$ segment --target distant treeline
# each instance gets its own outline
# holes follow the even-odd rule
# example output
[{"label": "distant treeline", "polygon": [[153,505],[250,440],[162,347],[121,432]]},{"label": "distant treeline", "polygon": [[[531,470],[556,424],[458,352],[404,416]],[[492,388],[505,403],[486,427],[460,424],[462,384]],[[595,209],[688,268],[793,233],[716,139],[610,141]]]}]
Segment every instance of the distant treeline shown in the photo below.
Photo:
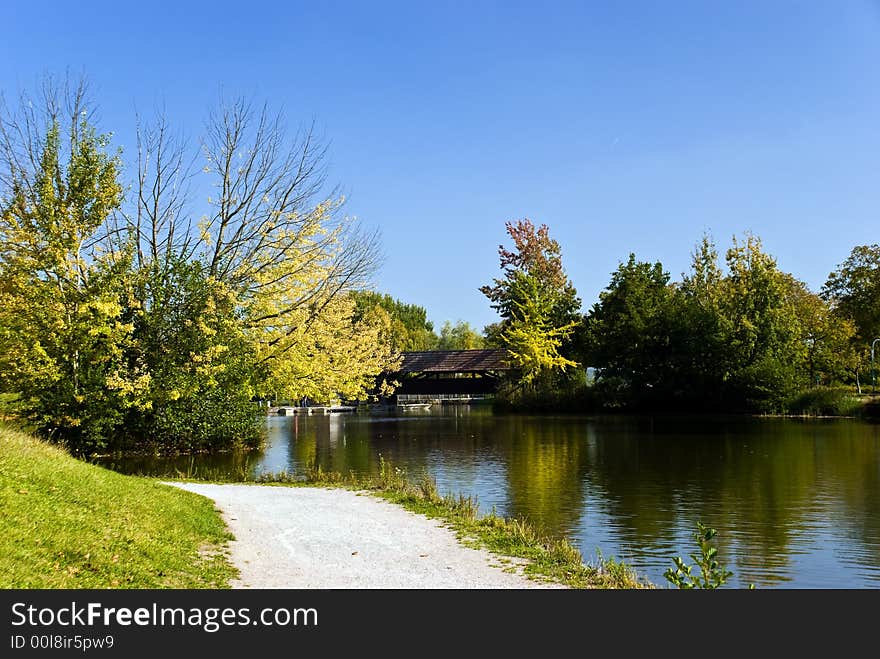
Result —
[{"label": "distant treeline", "polygon": [[454,324],[450,321],[445,321],[438,336],[432,322],[428,320],[426,307],[402,302],[389,295],[371,291],[359,291],[354,294],[359,315],[369,312],[378,312],[387,317],[388,326],[387,339],[395,352],[438,350],[457,350],[478,349],[484,346],[484,337],[466,321],[459,320]]},{"label": "distant treeline", "polygon": [[537,229],[527,220],[507,224],[515,245],[513,252],[501,247],[502,278],[483,289],[503,319],[486,330],[490,343],[507,348],[520,369],[503,391],[502,401],[510,407],[624,410],[749,411],[766,412],[845,412],[855,404],[840,386],[858,393],[870,372],[870,344],[880,333],[880,246],[860,246],[835,270],[819,293],[812,292],[804,282],[781,270],[754,234],[734,239],[721,260],[715,243],[707,235],[695,246],[690,271],[674,282],[661,263],[640,261],[632,253],[612,274],[611,281],[587,313],[582,313],[575,289],[562,270],[561,250],[544,225]]}]

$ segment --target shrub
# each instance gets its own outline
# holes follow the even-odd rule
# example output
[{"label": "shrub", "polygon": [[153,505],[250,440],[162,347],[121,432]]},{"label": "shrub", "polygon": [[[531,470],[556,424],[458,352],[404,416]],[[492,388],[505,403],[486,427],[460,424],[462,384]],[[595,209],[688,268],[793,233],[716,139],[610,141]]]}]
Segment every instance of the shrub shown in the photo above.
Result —
[{"label": "shrub", "polygon": [[800,392],[788,401],[786,407],[787,411],[792,414],[797,414],[821,416],[843,416],[855,414],[861,406],[861,401],[845,389],[828,387],[817,387]]}]

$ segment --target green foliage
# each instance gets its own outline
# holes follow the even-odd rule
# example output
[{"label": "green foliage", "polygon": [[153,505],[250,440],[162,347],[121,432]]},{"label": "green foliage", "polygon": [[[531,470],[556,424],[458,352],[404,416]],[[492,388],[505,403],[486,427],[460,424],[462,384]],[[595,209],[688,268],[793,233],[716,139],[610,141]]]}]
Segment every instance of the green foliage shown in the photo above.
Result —
[{"label": "green foliage", "polygon": [[139,273],[136,298],[145,302],[131,306],[135,342],[128,354],[130,360],[151,376],[139,414],[129,416],[126,440],[143,445],[145,438],[156,449],[179,452],[256,444],[261,439],[253,397],[259,371],[253,368],[254,350],[236,317],[234,298],[222,284],[209,277],[200,263],[170,257],[163,268],[143,267]]},{"label": "green foliage", "polygon": [[852,394],[850,390],[838,387],[816,387],[800,392],[786,403],[786,411],[792,414],[815,416],[848,416],[857,414],[861,411],[863,404],[861,400]]},{"label": "green foliage", "polygon": [[565,326],[576,319],[580,304],[576,290],[565,273],[562,265],[561,248],[557,242],[549,237],[549,228],[545,225],[536,228],[530,220],[524,219],[514,222],[507,222],[505,227],[514,244],[514,251],[499,245],[500,266],[505,277],[501,279],[493,279],[493,285],[480,287],[480,291],[490,299],[493,307],[505,321],[517,316],[517,306],[523,304],[521,284],[517,275],[527,275],[534,279],[550,300],[551,308],[549,323],[555,327]]},{"label": "green foliage", "polygon": [[822,290],[823,297],[832,302],[836,312],[845,318],[851,319],[855,325],[859,341],[864,345],[880,335],[880,245],[874,244],[854,247],[849,257],[832,272]]},{"label": "green foliage", "polygon": [[671,284],[660,263],[638,262],[633,255],[613,273],[611,282],[585,320],[579,335],[587,363],[597,368],[596,397],[610,408],[674,408],[771,412],[784,410],[787,402],[803,387],[846,380],[858,361],[851,348],[852,324],[833,313],[828,304],[789,274],[781,272],[756,237],[749,235],[742,241],[735,240],[726,255],[727,274],[722,273],[714,244],[705,236],[694,252],[691,272],[678,284]]},{"label": "green foliage", "polygon": [[442,327],[437,347],[438,350],[463,350],[480,349],[484,347],[485,342],[481,334],[472,328],[468,322],[459,320],[454,325],[449,321],[444,322]]},{"label": "green foliage", "polygon": [[634,401],[642,399],[667,382],[667,368],[670,342],[669,317],[673,292],[669,285],[669,276],[659,263],[638,262],[632,253],[626,264],[621,264],[613,274],[611,282],[585,320],[584,347],[587,362],[600,368],[602,380],[616,381],[625,389],[627,397]]},{"label": "green foliage", "polygon": [[[717,535],[717,531],[698,522],[693,537],[698,547],[698,551],[690,555],[695,564],[694,566],[686,565],[681,557],[673,558],[674,567],[667,570],[664,574],[665,578],[676,587],[680,589],[716,589],[721,587],[734,573],[727,570],[717,561],[717,548],[713,546],[712,540]],[[700,569],[698,574],[692,573],[695,567]]]},{"label": "green foliage", "polygon": [[531,384],[542,377],[546,378],[558,371],[564,373],[567,368],[576,367],[577,363],[563,356],[560,352],[563,342],[571,333],[575,326],[574,322],[561,326],[553,326],[555,296],[533,276],[519,271],[510,274],[512,296],[510,317],[500,336],[503,344],[508,351],[511,364],[520,374],[522,384]]},{"label": "green foliage", "polygon": [[735,241],[727,253],[728,277],[724,280],[725,286],[722,308],[732,369],[728,377],[730,394],[748,408],[769,411],[779,408],[782,401],[797,389],[797,364],[802,361],[803,345],[796,307],[792,302],[789,289],[792,279],[779,271],[773,258],[763,252],[760,241],[749,234],[744,242]]},{"label": "green foliage", "polygon": [[364,315],[371,309],[380,309],[388,316],[389,322],[388,339],[392,348],[396,352],[433,350],[438,348],[438,338],[431,323],[427,318],[427,310],[422,306],[404,303],[387,294],[383,294],[372,291],[355,291],[354,296],[358,318]]},{"label": "green foliage", "polygon": [[829,277],[822,290],[822,296],[830,304],[834,318],[851,324],[845,332],[834,338],[840,346],[847,339],[847,346],[839,351],[838,365],[855,381],[860,392],[860,376],[869,370],[869,347],[875,338],[880,337],[880,244],[855,246],[849,256]]},{"label": "green foliage", "polygon": [[638,584],[639,580],[633,568],[623,561],[617,559],[613,556],[605,557],[600,550],[597,549],[597,563],[601,572],[606,580],[616,588],[630,589],[634,587],[633,584]]},{"label": "green foliage", "polygon": [[575,327],[580,303],[575,289],[562,268],[561,249],[557,242],[549,237],[549,229],[545,224],[537,229],[528,219],[506,223],[507,231],[514,243],[514,251],[499,246],[500,265],[505,276],[480,289],[489,299],[502,318],[500,325],[489,330],[490,342],[506,349],[512,365],[519,375],[518,385],[533,387],[538,383],[547,383],[568,368],[578,366],[569,356],[573,353],[570,338]]},{"label": "green foliage", "polygon": [[[124,200],[120,156],[109,153],[110,135],[99,134],[88,119],[91,115],[83,84],[61,91],[49,82],[42,101],[24,97],[17,114],[2,108],[0,136],[0,391],[17,396],[16,410],[27,417],[40,434],[64,443],[77,453],[92,454],[126,448],[183,451],[252,446],[259,442],[255,396],[324,399],[364,397],[380,373],[394,365],[389,316],[379,308],[358,312],[351,291],[365,285],[376,259],[375,236],[365,235],[348,219],[337,215],[343,199],[317,197],[322,188],[321,155],[309,135],[291,145],[278,117],[254,116],[246,102],[235,102],[210,118],[204,143],[205,173],[214,177],[221,198],[208,200],[209,211],[199,223],[186,214],[181,182],[188,177],[182,145],[170,141],[164,121],[138,136],[138,173],[132,200]],[[434,336],[419,307],[398,308],[406,322],[416,322],[421,311],[422,329]]]},{"label": "green foliage", "polygon": [[119,208],[123,191],[118,181],[119,159],[106,153],[110,137],[98,134],[81,116],[72,116],[67,143],[63,139],[57,115],[48,117],[41,141],[29,144],[40,156],[30,169],[13,167],[4,178],[8,184],[0,211],[0,349],[0,382],[6,390],[21,393],[21,408],[41,434],[62,439],[75,449],[88,452],[102,449],[124,419],[126,411],[138,407],[138,394],[146,382],[142,374],[128,365],[124,354],[132,339],[132,325],[124,320],[124,306],[130,287],[131,250],[102,251],[99,245],[109,217]]}]

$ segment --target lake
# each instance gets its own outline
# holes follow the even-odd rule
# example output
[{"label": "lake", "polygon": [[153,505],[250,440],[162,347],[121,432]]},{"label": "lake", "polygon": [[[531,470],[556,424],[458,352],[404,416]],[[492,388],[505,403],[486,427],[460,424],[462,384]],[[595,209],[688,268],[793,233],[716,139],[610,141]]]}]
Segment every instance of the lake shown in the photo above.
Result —
[{"label": "lake", "polygon": [[377,473],[380,456],[403,468],[414,479],[426,472],[436,478],[440,491],[474,495],[485,513],[494,508],[504,516],[523,516],[552,534],[564,534],[577,544],[588,562],[600,554],[623,560],[658,586],[667,586],[663,574],[677,554],[687,558],[696,549],[691,535],[698,520],[717,529],[720,560],[735,573],[729,582],[732,587],[837,588],[880,588],[880,426],[856,420],[805,420],[741,417],[524,416],[494,414],[486,407],[452,406],[388,417],[352,415],[268,417],[265,449],[250,453],[164,458],[132,458],[104,461],[104,465],[129,473],[172,476],[177,469],[188,473],[301,472],[312,464],[338,472]]}]

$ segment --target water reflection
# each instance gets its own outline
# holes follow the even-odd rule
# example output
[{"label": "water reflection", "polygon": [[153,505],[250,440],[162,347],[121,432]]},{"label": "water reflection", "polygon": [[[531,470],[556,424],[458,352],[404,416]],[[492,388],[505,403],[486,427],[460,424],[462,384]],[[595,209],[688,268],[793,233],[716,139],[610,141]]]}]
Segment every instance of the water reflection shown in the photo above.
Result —
[{"label": "water reflection", "polygon": [[565,534],[576,541],[588,559],[598,550],[625,559],[659,585],[672,555],[687,555],[693,550],[690,535],[697,519],[717,528],[720,558],[736,573],[732,585],[803,587],[880,587],[880,427],[850,420],[827,421],[733,418],[538,417],[495,415],[482,408],[452,407],[432,413],[383,418],[352,416],[268,418],[266,444],[262,452],[167,459],[130,459],[110,462],[110,466],[131,473],[168,474],[196,472],[208,477],[223,472],[235,475],[282,471],[300,472],[312,465],[344,473],[377,473],[381,456],[416,476],[428,471],[442,490],[476,495],[484,512],[494,507],[505,515],[524,516],[553,533]]}]

